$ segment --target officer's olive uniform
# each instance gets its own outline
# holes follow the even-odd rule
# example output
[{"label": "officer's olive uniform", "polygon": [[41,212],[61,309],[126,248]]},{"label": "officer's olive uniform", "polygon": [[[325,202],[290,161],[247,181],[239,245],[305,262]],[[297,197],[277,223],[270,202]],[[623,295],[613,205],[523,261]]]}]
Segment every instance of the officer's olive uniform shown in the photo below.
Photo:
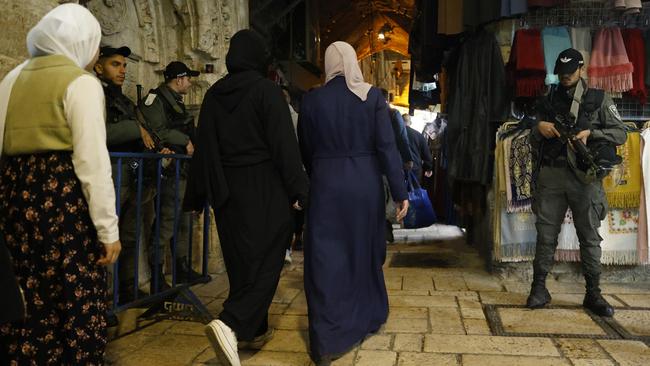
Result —
[{"label": "officer's olive uniform", "polygon": [[[544,275],[551,271],[554,260],[554,255],[558,242],[558,238],[567,208],[571,208],[573,215],[573,221],[578,235],[583,273],[589,282],[590,277],[597,282],[601,271],[600,261],[601,257],[600,243],[602,239],[598,232],[601,220],[605,218],[608,207],[601,180],[585,183],[579,179],[570,161],[574,161],[575,153],[557,139],[545,139],[535,126],[531,135],[531,141],[537,153],[536,161],[540,164],[533,199],[533,211],[536,215],[537,241],[534,268],[536,275]],[[607,142],[613,145],[622,145],[626,139],[626,132],[622,121],[611,98],[605,95],[601,103],[588,108],[588,101],[583,101],[580,111],[592,133],[588,139],[588,147],[595,144]],[[551,93],[547,98],[552,98],[551,103],[558,112],[568,114],[575,88],[564,95],[559,95],[561,87],[555,94]],[[551,121],[549,116],[539,115],[538,120]]]},{"label": "officer's olive uniform", "polygon": [[[160,140],[161,144],[179,154],[184,154],[194,127],[193,118],[186,110],[180,95],[172,90],[164,84],[151,91],[140,106],[143,115],[150,128]],[[162,178],[160,196],[161,207],[159,215],[160,220],[159,265],[163,262],[165,245],[170,243],[174,230],[174,225],[177,225],[176,248],[177,258],[187,257],[189,246],[189,224],[190,214],[182,211],[182,199],[186,188],[187,161],[181,161],[181,171],[178,190],[178,195],[176,195],[177,188],[175,182],[175,160],[165,170]],[[174,220],[176,205],[176,198],[178,202],[178,220]],[[150,254],[151,263],[155,262],[153,250]]]},{"label": "officer's olive uniform", "polygon": [[[117,160],[115,157],[112,161],[112,175],[117,187],[117,182],[119,178],[120,198],[120,237],[122,248],[119,264],[119,277],[122,284],[129,284],[134,277],[134,254],[136,245],[137,199],[137,172],[132,159],[123,158],[121,170],[119,176]],[[103,82],[106,102],[106,117],[107,145],[110,152],[128,152],[135,153],[144,151],[139,125],[135,117],[135,104],[121,92],[121,88]],[[151,183],[151,177],[147,176],[143,181],[141,200],[141,233],[145,232],[145,228],[150,227],[151,223],[144,223],[145,211],[153,208],[153,198],[155,192]]]}]

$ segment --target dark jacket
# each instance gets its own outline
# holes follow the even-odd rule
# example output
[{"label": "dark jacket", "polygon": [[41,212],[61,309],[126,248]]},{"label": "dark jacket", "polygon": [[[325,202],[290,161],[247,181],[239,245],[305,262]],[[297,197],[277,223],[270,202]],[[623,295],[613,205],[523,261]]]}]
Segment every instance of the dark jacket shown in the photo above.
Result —
[{"label": "dark jacket", "polygon": [[151,90],[139,107],[149,127],[160,141],[162,145],[182,154],[186,154],[186,147],[194,132],[194,118],[186,110],[181,95],[175,92],[163,83],[158,88]]},{"label": "dark jacket", "polygon": [[389,109],[390,119],[392,128],[394,133],[397,146],[403,164],[409,162],[414,161],[414,157],[411,153],[411,150],[409,144],[409,139],[405,124],[401,115],[396,109]]},{"label": "dark jacket", "polygon": [[143,146],[139,125],[136,121],[135,112],[135,104],[126,96],[122,92],[121,88],[106,82],[102,82],[105,96],[106,110],[106,124],[107,146],[110,151],[127,152],[142,152]]},{"label": "dark jacket", "polygon": [[408,134],[410,151],[414,159],[414,165],[413,169],[418,177],[422,171],[431,171],[433,168],[433,159],[428,145],[423,135],[416,130],[406,125],[406,129]]},{"label": "dark jacket", "polygon": [[457,62],[453,63],[456,69],[450,70],[450,88],[448,122],[449,175],[452,181],[474,183],[488,185],[492,178],[491,169],[494,160],[493,155],[497,127],[505,117],[507,109],[505,78],[505,70],[501,51],[493,34],[481,30],[467,39],[460,47]]}]

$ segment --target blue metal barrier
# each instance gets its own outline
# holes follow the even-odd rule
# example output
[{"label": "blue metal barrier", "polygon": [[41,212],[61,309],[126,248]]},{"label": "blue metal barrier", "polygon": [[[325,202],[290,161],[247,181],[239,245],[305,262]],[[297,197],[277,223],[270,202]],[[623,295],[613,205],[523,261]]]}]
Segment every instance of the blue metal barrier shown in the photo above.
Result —
[{"label": "blue metal barrier", "polygon": [[[180,192],[181,168],[182,162],[190,159],[189,155],[172,154],[110,152],[112,163],[116,165],[116,170],[114,179],[116,196],[116,209],[119,217],[122,212],[121,191],[123,178],[122,173],[125,163],[129,164],[129,169],[133,170],[132,176],[137,177],[134,182],[129,182],[130,190],[135,185],[136,202],[128,202],[135,205],[136,214],[135,231],[135,247],[133,251],[133,258],[120,258],[114,266],[112,279],[113,283],[112,314],[132,308],[148,307],[152,313],[162,310],[170,302],[180,302],[193,306],[195,313],[206,322],[212,319],[208,311],[190,289],[193,284],[209,282],[208,265],[210,222],[209,207],[207,203],[204,207],[203,214],[204,219],[203,236],[203,256],[201,276],[189,282],[179,283],[177,276],[176,260],[178,256],[177,249],[177,243],[179,235],[179,226],[182,215],[181,204],[184,192]],[[172,279],[171,288],[160,291],[160,281],[166,281],[158,277],[158,271],[152,270],[152,293],[146,296],[139,296],[139,255],[142,244],[141,239],[143,230],[153,231],[148,250],[153,250],[154,263],[161,263],[160,240],[161,222],[160,218],[161,206],[161,199],[160,195],[163,175],[168,179],[173,170],[175,192],[174,193],[174,209],[173,232],[171,243],[171,257]],[[120,301],[120,285],[119,270],[122,260],[133,260],[134,265],[133,288],[132,300],[127,302]],[[155,186],[155,219],[153,227],[143,227],[143,211],[142,204],[145,179],[150,179],[147,189],[153,188],[149,184]],[[187,257],[191,269],[192,250],[193,215],[190,215],[189,222],[188,239],[189,245]],[[145,177],[144,167],[152,168],[149,164],[155,164],[155,181],[149,177]],[[170,159],[176,166],[163,168],[163,159]],[[123,220],[120,216],[120,227]]]}]

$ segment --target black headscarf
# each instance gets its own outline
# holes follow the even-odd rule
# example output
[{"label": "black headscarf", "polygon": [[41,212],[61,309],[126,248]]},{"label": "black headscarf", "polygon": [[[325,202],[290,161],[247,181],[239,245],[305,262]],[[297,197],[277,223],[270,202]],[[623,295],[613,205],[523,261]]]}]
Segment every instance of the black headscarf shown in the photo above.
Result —
[{"label": "black headscarf", "polygon": [[271,60],[270,53],[261,35],[253,30],[245,29],[235,33],[231,39],[229,49],[226,58],[226,66],[229,73],[233,74],[245,71],[257,71],[265,75]]},{"label": "black headscarf", "polygon": [[226,58],[226,64],[229,74],[215,83],[209,91],[223,108],[229,112],[235,109],[244,97],[251,89],[255,83],[264,78],[266,74],[271,60],[269,51],[262,37],[256,31],[246,29],[241,30],[234,34],[230,41],[230,46]]}]

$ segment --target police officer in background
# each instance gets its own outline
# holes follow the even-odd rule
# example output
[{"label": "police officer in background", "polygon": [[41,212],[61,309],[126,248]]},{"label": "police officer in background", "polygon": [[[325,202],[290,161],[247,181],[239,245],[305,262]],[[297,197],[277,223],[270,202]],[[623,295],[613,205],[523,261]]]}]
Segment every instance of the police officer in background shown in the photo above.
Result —
[{"label": "police officer in background", "polygon": [[[122,93],[122,86],[126,78],[127,57],[131,54],[131,50],[125,46],[117,48],[106,46],[100,48],[99,58],[94,67],[94,71],[102,84],[105,96],[107,145],[110,152],[129,152],[134,153],[153,148],[154,144],[150,135],[136,119],[136,104]],[[128,159],[123,159],[120,175],[120,233],[123,250],[119,260],[120,296],[121,303],[130,301],[135,293],[134,280],[134,251],[136,246],[137,182],[137,167]],[[141,207],[152,206],[155,192],[152,184],[148,183],[143,188],[141,198]],[[117,159],[113,159],[113,180],[118,179]],[[144,219],[144,210],[141,210],[140,220]],[[144,231],[145,225],[141,220],[141,230]]]},{"label": "police officer in background", "polygon": [[[602,296],[599,284],[601,269],[601,239],[598,229],[607,212],[607,203],[602,184],[602,177],[587,173],[576,156],[576,141],[581,140],[592,152],[605,151],[604,155],[595,157],[596,162],[613,158],[606,154],[615,155],[615,146],[625,143],[627,137],[625,127],[611,98],[601,90],[589,89],[585,80],[580,76],[585,64],[580,51],[568,49],[560,53],[556,61],[554,73],[560,77],[560,84],[552,87],[546,98],[553,110],[549,112],[538,112],[536,126],[532,127],[531,140],[536,156],[538,173],[533,198],[533,210],[536,215],[537,240],[535,257],[533,265],[534,276],[526,307],[535,309],[543,307],[552,300],[545,284],[546,276],[552,269],[558,238],[567,208],[571,208],[575,227],[579,238],[582,271],[586,281],[586,294],[582,306],[601,316],[613,316],[614,310]],[[573,141],[563,141],[554,120],[557,114],[576,116],[577,132]]]},{"label": "police officer in background", "polygon": [[[192,140],[194,125],[194,119],[186,110],[183,100],[183,95],[187,94],[192,85],[191,78],[199,75],[198,71],[191,70],[182,62],[172,61],[163,72],[165,80],[158,88],[151,90],[140,106],[143,116],[151,131],[159,138],[162,145],[178,154],[185,154],[192,155],[194,151]],[[154,252],[150,253],[150,260],[159,270],[158,274],[162,273],[162,260],[164,256],[164,245],[171,242],[174,231],[174,226],[177,225],[176,248],[176,265],[177,281],[186,282],[201,276],[191,269],[191,258],[188,258],[189,240],[189,222],[190,214],[182,211],[181,201],[186,185],[187,163],[181,160],[181,172],[178,188],[175,184],[175,164],[171,164],[165,171],[162,179],[160,195],[161,207],[159,214],[160,226],[159,257],[160,263],[155,264]],[[175,221],[176,201],[178,199],[178,213]]]}]

